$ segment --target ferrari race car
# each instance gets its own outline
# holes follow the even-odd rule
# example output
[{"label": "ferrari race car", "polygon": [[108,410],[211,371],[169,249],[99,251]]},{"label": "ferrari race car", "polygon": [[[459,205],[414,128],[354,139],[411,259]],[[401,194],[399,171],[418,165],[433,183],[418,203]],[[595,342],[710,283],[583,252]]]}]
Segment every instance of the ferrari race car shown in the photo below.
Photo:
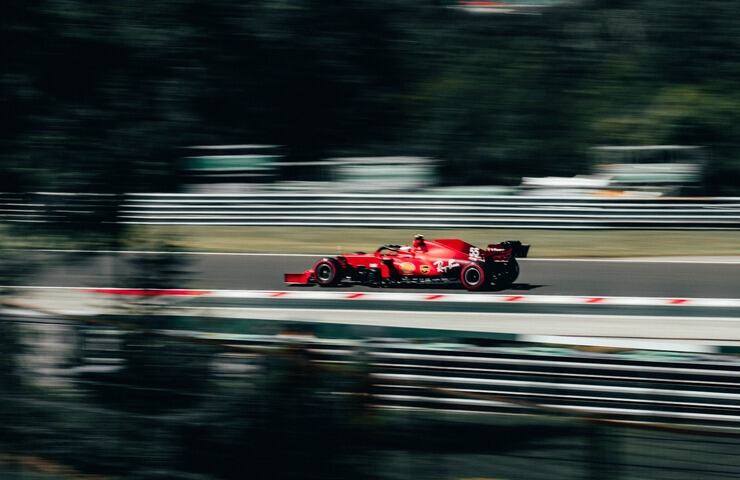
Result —
[{"label": "ferrari race car", "polygon": [[388,244],[380,246],[374,253],[359,252],[320,259],[312,268],[302,273],[285,273],[285,283],[306,285],[317,284],[323,287],[330,287],[345,283],[350,283],[380,287],[397,285],[460,284],[467,289],[473,291],[494,287],[498,289],[509,288],[519,275],[519,267],[516,259],[527,257],[530,246],[517,241],[507,241],[490,245],[482,249],[458,239],[443,239],[424,241],[422,236],[416,235],[413,246]]}]

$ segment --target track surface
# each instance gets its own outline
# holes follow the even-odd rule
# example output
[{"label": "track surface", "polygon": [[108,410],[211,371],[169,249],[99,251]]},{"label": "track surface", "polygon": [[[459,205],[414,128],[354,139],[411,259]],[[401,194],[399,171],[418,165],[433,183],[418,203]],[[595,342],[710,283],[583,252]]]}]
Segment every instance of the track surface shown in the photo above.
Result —
[{"label": "track surface", "polygon": [[[165,287],[219,289],[286,289],[281,279],[284,272],[301,272],[311,266],[319,257],[306,256],[254,255],[206,255],[176,254],[158,255],[138,253],[23,252],[20,255],[35,272],[12,279],[15,285],[90,287],[112,286],[131,287]],[[700,263],[671,263],[631,261],[561,261],[526,259],[521,261],[521,274],[513,288],[505,291],[515,293],[563,295],[678,297],[740,298],[740,264]],[[460,292],[460,289],[436,288],[437,292]],[[352,286],[354,290],[369,290],[364,287]],[[319,287],[288,287],[317,289]]]}]

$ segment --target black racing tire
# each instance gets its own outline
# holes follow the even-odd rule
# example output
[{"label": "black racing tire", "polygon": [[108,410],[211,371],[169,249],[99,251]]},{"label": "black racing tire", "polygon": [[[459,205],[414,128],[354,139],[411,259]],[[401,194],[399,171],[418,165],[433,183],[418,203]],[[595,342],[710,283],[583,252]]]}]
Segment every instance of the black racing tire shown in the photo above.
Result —
[{"label": "black racing tire", "polygon": [[508,288],[516,281],[519,275],[520,271],[518,263],[515,258],[511,258],[509,262],[506,264],[505,268],[496,274],[492,280],[495,287],[498,288]]},{"label": "black racing tire", "polygon": [[514,283],[518,278],[520,273],[520,270],[518,262],[516,258],[512,258],[509,263],[509,279],[510,283]]},{"label": "black racing tire", "polygon": [[484,289],[489,282],[489,276],[483,266],[477,263],[470,263],[462,268],[460,272],[460,281],[463,287],[470,291],[478,291]]},{"label": "black racing tire", "polygon": [[321,260],[314,265],[314,277],[317,284],[322,287],[330,287],[338,285],[343,277],[341,264],[335,258],[327,258]]}]

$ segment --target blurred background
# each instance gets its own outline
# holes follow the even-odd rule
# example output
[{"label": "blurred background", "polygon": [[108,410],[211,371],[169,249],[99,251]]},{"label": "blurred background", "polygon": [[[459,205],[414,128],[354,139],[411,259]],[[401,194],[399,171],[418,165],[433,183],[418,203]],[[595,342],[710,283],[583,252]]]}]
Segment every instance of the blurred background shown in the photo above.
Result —
[{"label": "blurred background", "polygon": [[[400,175],[414,177],[413,187],[487,185],[519,187],[522,177],[618,175],[625,169],[606,169],[603,164],[646,164],[679,163],[687,165],[671,179],[675,187],[707,195],[734,195],[740,187],[737,148],[737,48],[740,38],[734,20],[738,8],[733,2],[713,1],[697,5],[655,1],[550,1],[514,2],[394,1],[322,3],[309,1],[100,2],[93,6],[76,1],[8,2],[2,21],[2,112],[3,190],[121,192],[177,192],[191,175],[239,168],[233,180],[259,183],[334,180],[370,172],[375,157],[421,157],[435,160],[433,169],[406,170],[419,162],[396,159]],[[604,150],[601,146],[639,147],[643,150]],[[350,157],[353,168],[331,159]],[[657,184],[670,181],[651,169]]]},{"label": "blurred background", "polygon": [[[0,478],[12,480],[103,479],[338,479],[737,478],[740,474],[740,365],[735,321],[740,320],[740,38],[740,4],[727,0],[696,3],[635,0],[427,1],[193,0],[141,1],[6,0],[0,20]],[[306,270],[317,256],[411,241],[417,232],[484,244],[513,237],[532,245],[532,259],[522,261],[522,276],[509,292],[484,293],[475,305],[444,288],[432,293],[450,297],[446,307],[429,306],[424,292],[396,301],[382,292],[371,308],[349,307],[340,289],[294,300],[282,282],[283,272]]]}]

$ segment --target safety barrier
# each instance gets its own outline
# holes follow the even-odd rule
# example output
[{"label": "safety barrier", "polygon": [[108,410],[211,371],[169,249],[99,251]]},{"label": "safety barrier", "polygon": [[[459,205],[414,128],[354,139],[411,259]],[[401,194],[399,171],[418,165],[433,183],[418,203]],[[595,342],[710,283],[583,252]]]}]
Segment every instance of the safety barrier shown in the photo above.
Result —
[{"label": "safety barrier", "polygon": [[217,225],[358,227],[497,228],[598,229],[740,229],[740,198],[662,198],[652,199],[630,198],[589,198],[506,196],[468,196],[415,194],[399,195],[274,193],[221,195],[201,194],[137,194],[115,195],[52,193],[0,194],[0,222],[114,222],[134,224]]},{"label": "safety barrier", "polygon": [[740,367],[736,362],[683,360],[663,361],[632,359],[605,354],[571,352],[568,356],[549,354],[545,352],[533,353],[472,348],[467,351],[447,351],[388,345],[369,351],[376,401],[380,405],[402,408],[416,408],[497,413],[532,413],[538,410],[606,419],[617,422],[671,424],[700,428],[740,428],[740,392],[737,377]]},{"label": "safety barrier", "polygon": [[[229,349],[254,354],[298,347],[314,362],[328,365],[351,364],[358,366],[368,375],[370,404],[383,408],[500,414],[550,414],[583,417],[618,423],[680,427],[696,430],[730,430],[740,433],[740,360],[734,355],[627,350],[612,352],[574,347],[570,348],[506,341],[496,346],[478,346],[464,343],[414,342],[397,339],[323,339],[305,335],[255,335],[173,329],[169,330],[151,330],[150,334],[162,335],[188,341],[228,345]],[[97,316],[88,333],[110,337],[103,351],[88,351],[86,357],[91,363],[83,367],[85,371],[108,371],[112,365],[121,365],[118,317]],[[53,329],[60,338],[65,338],[66,322],[41,312],[34,316],[17,316],[6,311],[5,321],[16,319],[32,328]],[[35,368],[31,357],[39,359],[42,369],[34,375],[59,375],[61,370],[47,371],[48,360],[59,356],[58,344],[52,341],[40,344],[28,361],[29,368]],[[223,365],[227,372],[232,371],[231,365]]]},{"label": "safety barrier", "polygon": [[268,352],[298,344],[319,364],[360,364],[369,376],[371,387],[369,403],[382,408],[501,414],[551,414],[595,418],[616,423],[680,427],[703,431],[720,429],[740,432],[740,362],[735,357],[715,355],[641,351],[637,350],[608,353],[583,351],[573,348],[535,346],[521,343],[495,347],[481,347],[459,343],[440,345],[389,340],[355,340],[323,339],[301,336],[293,337],[212,333],[172,330],[161,334],[226,343],[232,348],[243,348],[251,353]]},{"label": "safety barrier", "polygon": [[[7,314],[2,320],[20,325],[25,347],[19,371],[27,381],[41,385],[3,399],[10,410],[56,412],[73,418],[62,426],[57,415],[8,417],[4,431],[45,439],[37,444],[55,446],[73,431],[78,438],[100,440],[101,432],[81,428],[78,419],[100,418],[96,425],[129,425],[138,420],[165,432],[220,432],[235,416],[220,414],[222,405],[262,414],[284,413],[283,400],[300,418],[306,397],[319,416],[335,402],[343,408],[341,418],[356,435],[348,437],[373,454],[388,474],[381,478],[427,478],[437,470],[463,479],[476,476],[537,479],[562,478],[642,478],[680,480],[703,478],[736,478],[740,472],[737,375],[740,364],[737,357],[638,351],[602,352],[509,343],[490,346],[395,339],[358,340],[317,338],[295,329],[286,329],[282,335],[252,335],[214,332],[214,322],[188,322],[186,329],[207,325],[210,331],[146,330],[149,335],[166,336],[191,347],[181,348],[155,340],[148,347],[136,329],[136,341],[125,340],[134,325],[118,317],[96,316],[88,322],[50,317],[20,319]],[[193,408],[138,409],[130,406],[184,394]],[[132,360],[145,373],[154,368],[172,369],[179,382],[168,381],[168,375],[133,381],[126,367]],[[51,463],[23,455],[48,471]],[[282,406],[265,410],[265,398]],[[155,350],[161,364],[142,353]],[[5,454],[0,466],[6,469],[11,455]],[[121,430],[109,428],[102,434],[110,436]],[[317,428],[314,420],[301,428]],[[259,402],[252,408],[252,392]],[[214,429],[201,430],[206,423]]]}]

